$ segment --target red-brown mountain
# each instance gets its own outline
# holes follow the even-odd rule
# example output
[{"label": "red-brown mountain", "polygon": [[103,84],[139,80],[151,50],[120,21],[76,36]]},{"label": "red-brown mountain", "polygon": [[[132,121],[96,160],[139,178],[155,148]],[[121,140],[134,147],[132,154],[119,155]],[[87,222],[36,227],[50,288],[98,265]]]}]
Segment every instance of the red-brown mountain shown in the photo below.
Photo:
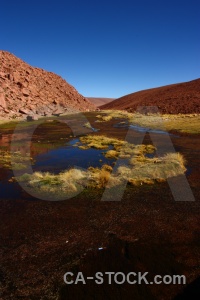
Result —
[{"label": "red-brown mountain", "polygon": [[122,97],[100,107],[102,109],[111,109],[132,111],[136,110],[138,106],[157,106],[160,112],[163,113],[175,114],[180,113],[200,113],[200,79],[196,79],[191,81],[177,84],[169,85],[161,87],[150,89],[145,90],[133,93]]},{"label": "red-brown mountain", "polygon": [[114,98],[110,98],[94,97],[87,97],[88,100],[97,107],[101,106],[110,102],[116,99]]},{"label": "red-brown mountain", "polygon": [[9,52],[4,51],[0,51],[0,118],[8,118],[12,119],[29,115],[42,116],[55,114],[59,114],[65,112],[73,112],[80,111],[95,110],[95,106],[84,97],[77,92],[76,89],[59,76],[51,72],[48,72],[42,69],[32,67]]}]

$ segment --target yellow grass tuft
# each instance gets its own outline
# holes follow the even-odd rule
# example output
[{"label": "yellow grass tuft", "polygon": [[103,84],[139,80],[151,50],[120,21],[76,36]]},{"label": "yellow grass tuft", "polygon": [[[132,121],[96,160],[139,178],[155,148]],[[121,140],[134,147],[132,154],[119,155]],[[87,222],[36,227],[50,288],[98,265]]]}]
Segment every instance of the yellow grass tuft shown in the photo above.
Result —
[{"label": "yellow grass tuft", "polygon": [[106,170],[110,172],[112,172],[113,169],[112,166],[105,164],[102,166],[102,169]]},{"label": "yellow grass tuft", "polygon": [[[80,137],[80,141],[82,142],[83,146],[86,146],[90,148],[102,149],[106,149],[111,145],[116,146],[120,146],[124,144],[125,142],[115,138],[110,138],[103,135],[85,135],[87,136]],[[82,146],[78,146],[79,148]]]},{"label": "yellow grass tuft", "polygon": [[92,127],[90,123],[88,122],[87,122],[82,126],[90,129],[92,129]]},{"label": "yellow grass tuft", "polygon": [[112,158],[110,159],[114,158],[117,158],[119,153],[117,152],[119,151],[114,150],[110,150],[106,152],[105,155],[106,158]]},{"label": "yellow grass tuft", "polygon": [[28,166],[27,165],[28,162],[32,164],[34,163],[33,159],[27,154],[22,154],[21,152],[17,151],[12,153],[8,151],[0,150],[0,165],[6,168],[8,168],[14,170],[19,170],[24,169]]},{"label": "yellow grass tuft", "polygon": [[182,168],[185,168],[186,161],[182,154],[178,153],[180,152],[176,152],[174,153],[168,153],[163,157],[163,161],[167,161],[165,162],[171,161],[171,162],[179,164]]}]

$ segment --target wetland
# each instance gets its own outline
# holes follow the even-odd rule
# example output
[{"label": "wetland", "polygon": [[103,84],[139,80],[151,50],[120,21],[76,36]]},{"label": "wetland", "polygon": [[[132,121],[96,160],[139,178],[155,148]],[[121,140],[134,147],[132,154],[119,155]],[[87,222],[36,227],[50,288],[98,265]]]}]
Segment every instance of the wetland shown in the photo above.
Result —
[{"label": "wetland", "polygon": [[[82,271],[91,276],[97,271],[148,271],[152,274],[185,274],[189,284],[199,277],[200,255],[199,205],[200,195],[200,161],[199,116],[163,116],[164,122],[160,125],[160,117],[156,115],[145,116],[118,111],[110,112],[103,111],[45,119],[33,122],[6,123],[0,126],[1,137],[0,142],[1,233],[1,291],[3,299],[80,299],[81,295],[86,295],[84,299],[93,299],[99,290],[99,300],[106,293],[107,298],[126,299],[131,295],[137,299],[172,299],[183,290],[184,286],[128,286],[124,287],[104,285],[101,291],[91,282],[88,287],[78,286],[67,286],[63,284],[63,274],[71,270],[75,272]],[[185,175],[195,198],[195,202],[175,201],[166,179],[172,178],[176,181],[180,177]],[[105,188],[111,189],[114,196],[124,181],[126,185],[121,201],[101,201]],[[175,151],[171,153],[171,148],[164,144],[168,135]]]}]

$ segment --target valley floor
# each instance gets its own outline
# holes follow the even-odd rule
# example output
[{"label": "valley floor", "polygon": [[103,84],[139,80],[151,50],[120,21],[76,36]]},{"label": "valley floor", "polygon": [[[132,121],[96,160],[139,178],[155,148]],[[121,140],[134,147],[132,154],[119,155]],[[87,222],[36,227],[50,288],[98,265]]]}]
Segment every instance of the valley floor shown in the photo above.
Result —
[{"label": "valley floor", "polygon": [[[106,284],[98,285],[91,281],[85,285],[65,285],[63,281],[63,274],[69,271],[76,273],[81,270],[86,276],[92,276],[98,271],[131,272],[149,272],[152,276],[158,274],[162,275],[185,274],[189,284],[199,277],[200,259],[200,230],[199,226],[200,204],[200,143],[199,134],[192,134],[176,132],[177,136],[170,136],[175,149],[184,155],[188,171],[186,175],[195,198],[194,202],[181,201],[177,202],[173,197],[167,182],[163,182],[152,185],[132,186],[128,184],[121,201],[101,202],[103,189],[84,189],[82,193],[75,197],[64,201],[43,201],[32,197],[18,187],[19,193],[8,196],[8,191],[2,190],[0,213],[0,242],[1,246],[0,255],[0,298],[5,300],[24,299],[30,300],[41,299],[77,300],[82,299],[134,299],[142,300],[151,299],[164,300],[175,299],[178,293],[184,290],[184,286],[174,285],[110,285]],[[112,118],[107,122],[96,122],[96,114],[87,113],[87,118],[93,127],[99,129],[104,135],[123,139],[126,135],[128,129],[124,127],[120,128],[113,126],[120,121]],[[70,131],[60,125],[55,132],[51,131],[51,136],[42,128],[35,133],[35,141],[42,140],[63,138],[70,136]],[[0,177],[1,184],[8,176],[10,171],[2,167]],[[48,151],[47,145],[39,144],[42,152]],[[150,137],[148,133],[145,137],[145,143],[150,143]],[[9,133],[11,129],[5,129],[3,131]],[[37,154],[39,147],[33,149]],[[52,128],[49,122],[48,129]]]}]

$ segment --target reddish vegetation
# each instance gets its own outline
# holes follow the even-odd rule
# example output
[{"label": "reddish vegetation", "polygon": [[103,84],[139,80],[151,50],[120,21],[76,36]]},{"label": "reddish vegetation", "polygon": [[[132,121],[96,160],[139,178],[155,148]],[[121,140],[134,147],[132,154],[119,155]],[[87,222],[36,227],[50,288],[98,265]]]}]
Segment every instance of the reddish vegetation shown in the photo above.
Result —
[{"label": "reddish vegetation", "polygon": [[127,95],[105,105],[101,106],[101,109],[121,109],[129,111],[134,111],[139,106],[157,106],[160,112],[163,113],[175,114],[180,113],[200,113],[200,78],[192,81],[183,83],[170,85],[162,87],[150,89],[142,91]]},{"label": "reddish vegetation", "polygon": [[88,100],[96,106],[98,107],[106,104],[111,102],[112,101],[116,99],[112,98],[99,98],[91,97],[87,97]]},{"label": "reddish vegetation", "polygon": [[59,76],[51,72],[48,72],[42,69],[32,67],[18,58],[6,51],[0,51],[0,118],[14,118],[29,115],[43,116],[47,115],[58,114],[65,112],[95,110],[95,106],[92,104],[85,98],[76,91],[76,89]]}]

